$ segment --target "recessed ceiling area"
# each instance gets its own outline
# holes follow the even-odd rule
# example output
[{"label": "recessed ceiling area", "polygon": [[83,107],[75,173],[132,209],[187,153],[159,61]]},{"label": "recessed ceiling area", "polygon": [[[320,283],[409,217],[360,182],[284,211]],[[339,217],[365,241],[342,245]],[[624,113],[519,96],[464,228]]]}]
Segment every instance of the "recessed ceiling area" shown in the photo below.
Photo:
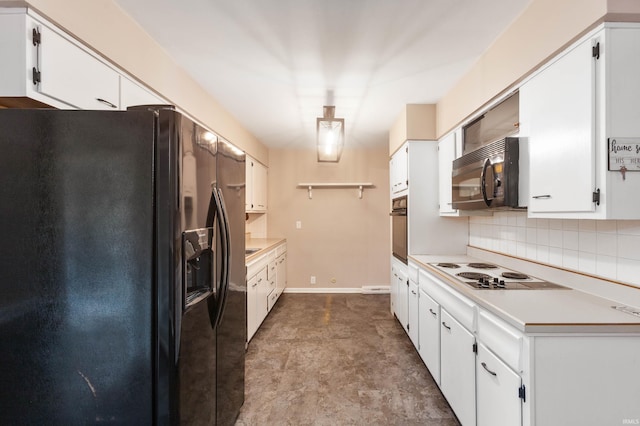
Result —
[{"label": "recessed ceiling area", "polygon": [[335,117],[345,118],[345,145],[353,147],[378,146],[388,144],[388,132],[405,104],[435,103],[451,89],[490,45],[527,6],[531,0],[233,0],[115,0],[123,10],[141,25],[166,51],[183,68],[249,131],[270,148],[315,148],[316,118],[322,116],[322,107],[333,98]]}]

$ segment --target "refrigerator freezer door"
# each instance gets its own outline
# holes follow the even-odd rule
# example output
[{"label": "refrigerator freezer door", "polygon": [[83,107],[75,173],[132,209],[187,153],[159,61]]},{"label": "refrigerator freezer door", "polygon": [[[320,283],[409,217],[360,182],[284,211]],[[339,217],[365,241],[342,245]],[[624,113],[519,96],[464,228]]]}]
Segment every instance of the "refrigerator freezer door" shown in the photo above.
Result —
[{"label": "refrigerator freezer door", "polygon": [[0,397],[0,416],[4,424],[37,424],[60,425],[101,423],[153,424],[153,376],[154,360],[151,334],[154,308],[153,269],[153,182],[154,116],[148,112],[55,111],[51,110],[0,110],[0,240]]}]

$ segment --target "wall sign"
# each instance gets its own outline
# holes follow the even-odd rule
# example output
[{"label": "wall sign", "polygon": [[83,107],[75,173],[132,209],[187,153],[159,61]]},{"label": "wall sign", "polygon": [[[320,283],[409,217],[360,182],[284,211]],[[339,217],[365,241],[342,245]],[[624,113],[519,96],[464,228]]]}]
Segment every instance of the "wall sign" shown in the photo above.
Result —
[{"label": "wall sign", "polygon": [[621,173],[624,181],[626,172],[635,171],[635,172],[640,171],[640,138],[610,138],[608,141],[608,171],[618,171]]}]

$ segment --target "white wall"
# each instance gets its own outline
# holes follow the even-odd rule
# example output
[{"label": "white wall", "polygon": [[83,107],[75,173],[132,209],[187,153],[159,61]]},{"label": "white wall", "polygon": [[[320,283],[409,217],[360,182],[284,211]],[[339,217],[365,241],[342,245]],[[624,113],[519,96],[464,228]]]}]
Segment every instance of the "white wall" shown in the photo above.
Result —
[{"label": "white wall", "polygon": [[579,272],[640,287],[640,221],[612,221],[545,219],[528,219],[525,212],[498,212],[492,216],[470,217],[470,229],[469,244],[476,247]]}]

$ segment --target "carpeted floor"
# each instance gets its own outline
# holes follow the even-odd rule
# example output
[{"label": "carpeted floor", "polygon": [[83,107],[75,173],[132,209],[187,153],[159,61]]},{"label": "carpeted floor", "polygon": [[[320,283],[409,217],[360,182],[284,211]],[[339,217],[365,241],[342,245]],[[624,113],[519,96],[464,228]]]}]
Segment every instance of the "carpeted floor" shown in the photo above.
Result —
[{"label": "carpeted floor", "polygon": [[247,352],[245,402],[235,426],[276,425],[460,425],[404,331],[389,311],[389,295],[332,294],[283,294],[250,343]]}]

